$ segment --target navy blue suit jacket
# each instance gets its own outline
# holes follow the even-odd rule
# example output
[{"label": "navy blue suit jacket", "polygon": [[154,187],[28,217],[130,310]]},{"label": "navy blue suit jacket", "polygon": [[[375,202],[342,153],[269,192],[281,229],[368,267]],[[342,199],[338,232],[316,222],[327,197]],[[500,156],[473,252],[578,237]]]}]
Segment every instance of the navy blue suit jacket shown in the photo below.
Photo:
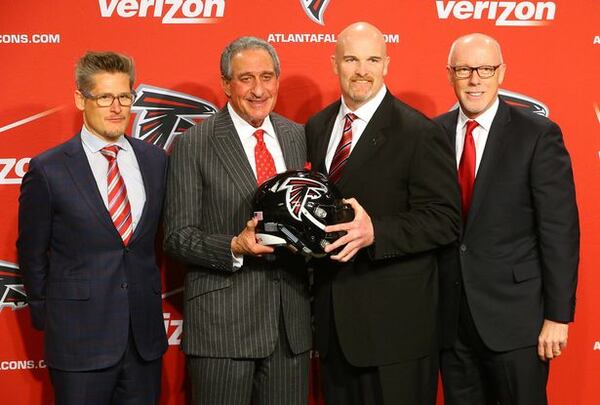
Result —
[{"label": "navy blue suit jacket", "polygon": [[123,243],[103,202],[82,145],[79,134],[72,139],[33,158],[21,186],[19,213],[19,237],[17,243],[19,263],[23,272],[33,326],[45,332],[45,355],[48,366],[69,371],[83,371],[109,367],[119,361],[126,348],[130,326],[137,349],[144,360],[155,360],[163,354],[167,346],[161,306],[161,280],[155,257],[155,238],[160,218],[165,187],[166,156],[161,149],[136,139],[127,138],[135,153],[144,183],[146,199],[141,218],[127,247]]}]

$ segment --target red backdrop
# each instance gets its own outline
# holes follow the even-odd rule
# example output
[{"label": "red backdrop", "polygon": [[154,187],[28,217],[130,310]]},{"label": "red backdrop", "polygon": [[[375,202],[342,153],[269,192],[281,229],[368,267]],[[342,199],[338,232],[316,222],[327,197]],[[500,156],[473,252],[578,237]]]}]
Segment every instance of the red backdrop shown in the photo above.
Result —
[{"label": "red backdrop", "polygon": [[[593,293],[600,288],[600,275],[595,271],[600,263],[600,216],[597,212],[599,195],[600,143],[600,4],[597,0],[489,2],[477,1],[394,0],[369,1],[349,0],[228,1],[224,0],[56,0],[49,2],[24,0],[0,2],[0,207],[0,390],[5,404],[51,404],[52,394],[43,360],[42,335],[31,328],[16,258],[17,202],[20,181],[30,157],[73,136],[81,127],[81,118],[73,103],[73,68],[78,58],[87,50],[116,50],[133,56],[137,65],[136,88],[151,86],[221,108],[225,101],[219,82],[218,58],[224,45],[241,34],[265,37],[275,45],[283,64],[277,111],[301,123],[340,95],[329,61],[337,32],[350,23],[361,19],[376,24],[387,36],[391,66],[386,82],[391,92],[431,117],[446,111],[456,102],[446,79],[445,65],[450,42],[461,34],[477,31],[492,35],[501,42],[508,69],[503,89],[533,98],[548,108],[550,117],[561,125],[573,161],[582,229],[582,246],[576,322],[570,329],[569,347],[564,356],[552,363],[549,389],[551,404],[565,405],[598,403],[596,381],[600,380],[600,324],[597,311],[600,299]],[[177,404],[185,402],[184,359],[178,349],[181,326],[181,270],[163,259],[165,325],[172,345],[165,357],[162,404]],[[203,118],[194,109],[187,111],[187,120]],[[144,106],[137,108],[134,118],[142,116]],[[321,8],[311,19],[310,9]],[[175,127],[186,127],[185,117]]]}]

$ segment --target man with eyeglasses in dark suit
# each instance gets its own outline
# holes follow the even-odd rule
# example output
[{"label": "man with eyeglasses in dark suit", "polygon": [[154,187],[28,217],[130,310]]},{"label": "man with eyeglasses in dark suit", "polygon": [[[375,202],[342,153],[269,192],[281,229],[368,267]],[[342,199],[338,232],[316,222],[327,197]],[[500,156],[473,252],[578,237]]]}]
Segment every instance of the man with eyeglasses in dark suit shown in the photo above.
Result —
[{"label": "man with eyeglasses in dark suit", "polygon": [[435,119],[445,130],[455,151],[460,186],[463,223],[460,239],[440,255],[440,294],[442,321],[442,350],[440,358],[446,405],[539,405],[547,403],[546,386],[550,361],[561,355],[567,343],[568,323],[573,321],[579,252],[579,225],[571,163],[559,127],[548,119],[510,105],[498,98],[498,90],[505,77],[506,68],[498,41],[484,34],[472,34],[457,38],[450,50],[447,69],[449,79],[461,107]]},{"label": "man with eyeglasses in dark suit", "polygon": [[160,148],[124,135],[129,119],[133,99],[134,66],[131,58],[112,52],[87,52],[76,65],[75,105],[84,114],[81,132],[64,143],[33,158],[20,189],[18,256],[23,274],[33,326],[45,334],[45,359],[54,389],[56,405],[154,404],[158,402],[161,382],[161,358],[167,347],[162,311],[161,280],[155,257],[155,238],[161,213],[166,179],[166,155]]}]

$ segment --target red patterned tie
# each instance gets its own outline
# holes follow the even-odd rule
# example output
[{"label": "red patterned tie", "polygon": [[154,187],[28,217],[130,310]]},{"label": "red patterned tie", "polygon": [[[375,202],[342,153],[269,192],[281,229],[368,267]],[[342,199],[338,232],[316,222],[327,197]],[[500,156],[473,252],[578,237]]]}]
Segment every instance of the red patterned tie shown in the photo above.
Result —
[{"label": "red patterned tie", "polygon": [[274,161],[272,156],[268,150],[264,141],[264,130],[258,129],[253,134],[257,140],[255,147],[255,159],[257,179],[257,184],[260,185],[269,178],[277,174]]},{"label": "red patterned tie", "polygon": [[345,119],[342,136],[334,154],[330,167],[329,174],[329,178],[333,183],[337,183],[341,177],[343,170],[350,155],[352,140],[352,122],[358,117],[352,113],[345,114]]},{"label": "red patterned tie", "polygon": [[476,151],[472,132],[479,124],[473,120],[469,120],[466,125],[467,129],[466,130],[463,150],[459,165],[458,173],[461,195],[461,202],[463,217],[466,220],[470,206],[475,178]]},{"label": "red patterned tie", "polygon": [[108,192],[108,209],[112,220],[123,241],[124,245],[128,244],[133,232],[131,209],[127,194],[126,186],[120,174],[117,162],[117,155],[119,151],[119,147],[115,145],[105,146],[101,151],[102,155],[108,160],[108,172],[107,176]]}]

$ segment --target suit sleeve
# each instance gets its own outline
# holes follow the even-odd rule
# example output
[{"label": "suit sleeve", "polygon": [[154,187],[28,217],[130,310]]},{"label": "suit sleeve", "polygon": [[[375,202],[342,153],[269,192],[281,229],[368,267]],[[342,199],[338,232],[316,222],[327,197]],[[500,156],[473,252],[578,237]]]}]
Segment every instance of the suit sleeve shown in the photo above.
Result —
[{"label": "suit sleeve", "polygon": [[216,270],[233,272],[238,269],[233,267],[233,260],[230,243],[234,235],[214,234],[206,232],[203,227],[203,182],[201,168],[197,161],[199,157],[198,142],[194,139],[197,133],[187,132],[176,142],[169,160],[167,179],[167,189],[165,205],[165,216],[164,220],[165,232],[164,249],[170,255],[186,263]]},{"label": "suit sleeve", "polygon": [[428,251],[450,243],[457,239],[460,225],[459,193],[454,158],[447,139],[439,128],[432,123],[422,129],[418,135],[419,139],[411,156],[408,175],[408,210],[402,212],[372,218],[375,236],[375,244],[369,251],[370,257],[375,260],[391,258]]},{"label": "suit sleeve", "polygon": [[33,327],[39,330],[43,330],[45,321],[45,297],[46,281],[49,268],[49,258],[48,254],[52,229],[52,201],[49,186],[42,166],[34,158],[30,163],[28,171],[23,179],[19,201],[19,217],[17,246],[19,265],[24,277],[24,281]]},{"label": "suit sleeve", "polygon": [[570,158],[564,144],[560,128],[550,121],[549,127],[539,139],[533,157],[531,169],[531,180],[542,267],[545,318],[559,322],[570,322],[574,319],[575,301],[579,255],[579,242],[580,234],[573,176]]}]

